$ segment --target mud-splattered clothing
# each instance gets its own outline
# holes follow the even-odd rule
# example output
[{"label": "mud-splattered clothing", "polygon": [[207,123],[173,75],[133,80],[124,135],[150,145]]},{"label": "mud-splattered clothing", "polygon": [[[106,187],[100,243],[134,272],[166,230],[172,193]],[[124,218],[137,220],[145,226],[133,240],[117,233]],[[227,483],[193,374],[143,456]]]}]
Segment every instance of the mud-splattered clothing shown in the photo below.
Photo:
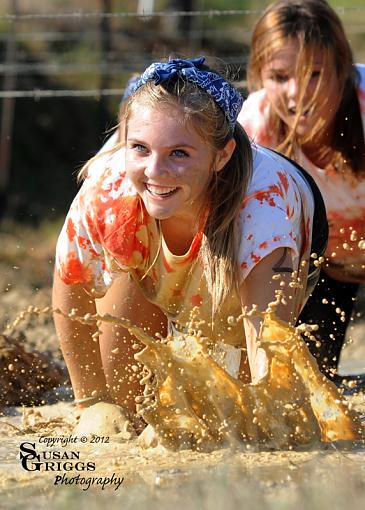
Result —
[{"label": "mud-splattered clothing", "polygon": [[[221,340],[230,345],[242,345],[242,327],[228,327],[227,316],[241,314],[241,303],[234,292],[224,301],[214,319],[214,330],[208,329],[211,321],[211,299],[206,285],[199,253],[203,232],[203,226],[195,236],[187,253],[181,256],[171,253],[161,234],[157,220],[149,216],[143,202],[125,173],[125,150],[121,149],[113,154],[102,155],[94,161],[89,173],[71,207],[58,241],[56,263],[61,279],[67,284],[82,284],[87,290],[94,289],[97,296],[102,296],[121,272],[129,272],[140,287],[146,298],[160,307],[169,320],[183,327],[188,320],[191,309],[196,306],[200,308],[200,318],[206,321],[203,332],[215,341]],[[241,241],[239,246],[240,280],[244,280],[257,263],[277,248],[286,247],[291,250],[295,266],[305,256],[309,254],[312,232],[313,200],[309,186],[290,162],[266,149],[253,146],[253,175],[243,202],[238,221]]]},{"label": "mud-splattered clothing", "polygon": [[[355,178],[351,173],[338,172],[334,167],[325,170],[318,167],[307,158],[298,146],[295,155],[295,159],[315,180],[323,196],[326,207],[329,226],[329,238],[326,254],[334,265],[345,270],[347,274],[362,279],[365,283],[365,240],[365,213],[365,178]],[[262,89],[249,95],[243,106],[238,119],[250,137],[257,143],[273,148],[277,147],[277,133],[270,127],[270,104],[267,98],[266,91]],[[363,130],[365,134],[365,65],[358,65],[357,68],[360,78],[358,90],[358,97],[362,119]]]}]

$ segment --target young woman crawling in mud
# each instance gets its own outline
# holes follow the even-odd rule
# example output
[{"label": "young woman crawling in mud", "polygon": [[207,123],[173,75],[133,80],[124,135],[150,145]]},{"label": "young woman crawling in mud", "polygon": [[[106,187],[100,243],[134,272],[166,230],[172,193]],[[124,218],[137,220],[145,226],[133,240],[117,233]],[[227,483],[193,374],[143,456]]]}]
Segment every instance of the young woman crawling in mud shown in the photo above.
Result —
[{"label": "young woman crawling in mud", "polygon": [[[71,207],[58,241],[53,301],[54,306],[66,314],[73,310],[79,316],[103,311],[128,320],[153,335],[170,333],[181,344],[191,312],[195,308],[201,336],[209,338],[211,355],[231,378],[246,383],[260,381],[267,371],[267,356],[257,341],[263,320],[259,315],[246,316],[241,322],[227,321],[229,316],[236,317],[254,305],[264,311],[279,289],[284,290],[285,300],[275,309],[279,318],[294,325],[299,313],[315,283],[318,268],[311,264],[310,254],[316,252],[320,257],[326,246],[327,226],[323,202],[313,181],[296,165],[273,151],[251,144],[242,128],[236,121],[242,102],[241,96],[225,78],[205,66],[203,57],[191,60],[174,60],[149,66],[137,82],[125,108],[125,141],[100,154],[86,165],[88,175]],[[135,414],[135,398],[141,394],[141,385],[135,373],[135,337],[116,324],[100,323],[100,336],[95,325],[79,323],[55,313],[56,326],[71,379],[77,406],[87,408],[101,402],[119,405],[125,414]]]}]

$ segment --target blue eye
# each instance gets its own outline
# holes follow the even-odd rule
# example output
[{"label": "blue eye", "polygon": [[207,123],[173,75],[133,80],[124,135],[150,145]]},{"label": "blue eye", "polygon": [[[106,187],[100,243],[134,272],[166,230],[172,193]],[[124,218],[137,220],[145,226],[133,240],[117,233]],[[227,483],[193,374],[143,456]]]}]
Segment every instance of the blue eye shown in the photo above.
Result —
[{"label": "blue eye", "polygon": [[144,145],[136,143],[133,143],[130,147],[138,152],[146,152],[147,150],[147,149]]},{"label": "blue eye", "polygon": [[187,152],[183,150],[179,149],[176,149],[172,151],[172,155],[178,157],[187,157],[189,156]]}]

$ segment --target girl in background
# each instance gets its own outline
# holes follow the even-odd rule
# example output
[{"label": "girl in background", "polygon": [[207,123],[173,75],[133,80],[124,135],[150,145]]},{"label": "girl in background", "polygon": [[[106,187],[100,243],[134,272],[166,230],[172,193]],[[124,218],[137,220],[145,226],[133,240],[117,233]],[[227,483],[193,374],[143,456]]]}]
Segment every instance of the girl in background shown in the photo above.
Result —
[{"label": "girl in background", "polygon": [[318,358],[319,366],[327,375],[334,376],[359,286],[365,279],[365,161],[364,138],[365,106],[365,65],[354,65],[351,49],[339,17],[325,0],[281,0],[271,4],[257,22],[253,30],[248,77],[250,94],[241,111],[238,120],[254,141],[279,151],[298,162],[315,180],[324,198],[329,226],[329,241],[319,283],[300,316],[301,322],[319,324],[318,338],[321,344],[320,349],[313,343],[308,344],[312,352]]}]

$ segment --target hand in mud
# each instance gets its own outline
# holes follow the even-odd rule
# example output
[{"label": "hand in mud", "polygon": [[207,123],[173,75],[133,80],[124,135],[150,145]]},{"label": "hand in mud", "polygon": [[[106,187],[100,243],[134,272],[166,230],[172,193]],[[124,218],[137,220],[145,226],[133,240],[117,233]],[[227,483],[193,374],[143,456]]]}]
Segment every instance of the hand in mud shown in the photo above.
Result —
[{"label": "hand in mud", "polygon": [[113,436],[117,435],[121,438],[126,440],[133,439],[137,435],[131,420],[128,415],[127,411],[118,405],[104,402],[100,402],[81,410],[81,414],[79,422],[72,433],[78,436]]}]

